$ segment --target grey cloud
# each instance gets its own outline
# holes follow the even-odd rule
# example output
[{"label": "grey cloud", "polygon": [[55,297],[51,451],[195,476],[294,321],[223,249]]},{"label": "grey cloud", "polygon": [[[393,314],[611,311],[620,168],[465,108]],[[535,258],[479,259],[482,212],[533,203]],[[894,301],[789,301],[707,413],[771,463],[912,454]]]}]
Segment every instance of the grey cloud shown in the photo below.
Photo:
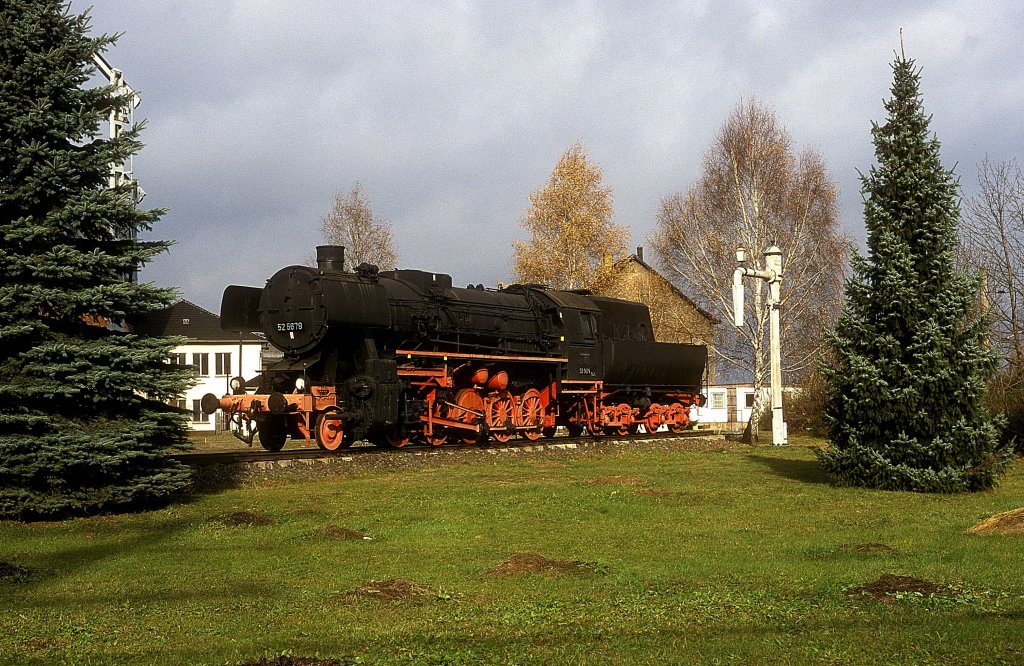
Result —
[{"label": "grey cloud", "polygon": [[869,123],[882,119],[891,76],[889,66],[902,26],[908,54],[924,67],[923,92],[948,164],[955,163],[968,190],[981,157],[1016,158],[1024,131],[1018,119],[1024,88],[1019,68],[1024,11],[1011,1],[808,3],[476,3],[259,1],[207,2],[184,0],[128,3],[98,0],[92,12],[95,31],[126,33],[106,56],[144,96],[139,114],[150,119],[135,170],[149,195],[144,204],[171,208],[152,236],[177,239],[177,245],[143,272],[144,279],[181,288],[184,296],[214,310],[227,283],[258,284],[284,264],[306,261],[319,239],[319,219],[337,192],[360,180],[377,213],[393,222],[402,265],[451,272],[457,284],[508,280],[512,240],[523,236],[518,224],[532,191],[543,185],[562,150],[580,139],[615,191],[616,219],[632,228],[634,244],[645,242],[661,197],[689,186],[699,175],[702,155],[738,100],[755,97],[772,105],[799,147],[820,151],[840,186],[845,229],[862,236],[858,174],[873,162]]}]

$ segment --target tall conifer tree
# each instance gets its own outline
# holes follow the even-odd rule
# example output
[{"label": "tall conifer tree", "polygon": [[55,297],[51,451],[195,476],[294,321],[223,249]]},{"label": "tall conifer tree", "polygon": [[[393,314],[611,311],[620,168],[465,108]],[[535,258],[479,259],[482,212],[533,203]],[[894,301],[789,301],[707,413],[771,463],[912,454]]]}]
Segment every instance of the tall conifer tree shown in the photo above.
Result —
[{"label": "tall conifer tree", "polygon": [[137,125],[112,140],[95,139],[110,110],[130,103],[110,86],[85,87],[93,73],[92,56],[114,42],[108,35],[90,39],[88,16],[73,14],[65,4],[52,0],[5,0],[0,6],[0,518],[30,518],[111,510],[164,499],[187,483],[187,470],[166,458],[167,449],[185,442],[184,418],[163,403],[187,389],[188,372],[165,363],[174,340],[146,338],[109,329],[104,323],[129,320],[172,301],[173,291],[126,280],[126,276],[168,247],[169,243],[138,241],[135,233],[149,229],[163,212],[138,210],[131,187],[106,188],[110,165],[123,162],[140,149]]},{"label": "tall conifer tree", "polygon": [[978,281],[955,268],[959,214],[957,179],[940,162],[940,143],[930,132],[919,91],[919,70],[901,54],[893,63],[892,98],[886,102],[887,122],[872,128],[877,164],[862,178],[868,257],[854,253],[845,309],[830,342],[836,362],[824,368],[830,392],[826,413],[832,445],[818,453],[827,471],[847,483],[886,489],[931,492],[953,492],[988,488],[996,483],[1010,453],[999,449],[998,430],[986,408],[986,386],[995,369],[995,359],[985,345],[989,323],[977,307]]}]

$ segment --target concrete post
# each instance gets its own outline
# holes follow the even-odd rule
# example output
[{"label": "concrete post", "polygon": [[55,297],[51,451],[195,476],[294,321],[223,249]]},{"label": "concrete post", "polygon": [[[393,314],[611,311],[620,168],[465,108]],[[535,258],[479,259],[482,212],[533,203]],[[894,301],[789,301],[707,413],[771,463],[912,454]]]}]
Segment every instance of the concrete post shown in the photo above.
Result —
[{"label": "concrete post", "polygon": [[742,277],[746,276],[761,279],[768,283],[769,292],[767,305],[769,309],[771,404],[772,414],[772,444],[778,446],[788,445],[788,434],[783,412],[782,393],[780,329],[780,291],[783,272],[781,249],[774,245],[764,250],[765,264],[765,271],[759,271],[742,265],[746,259],[745,248],[738,248],[736,255],[738,266],[734,272],[733,287],[734,322],[737,327],[741,327],[743,322],[743,294]]},{"label": "concrete post", "polygon": [[788,435],[783,413],[782,392],[780,329],[780,292],[782,272],[782,263],[781,250],[776,246],[771,246],[764,252],[766,272],[772,275],[768,280],[769,293],[768,306],[769,307],[771,395],[773,445],[788,445]]}]

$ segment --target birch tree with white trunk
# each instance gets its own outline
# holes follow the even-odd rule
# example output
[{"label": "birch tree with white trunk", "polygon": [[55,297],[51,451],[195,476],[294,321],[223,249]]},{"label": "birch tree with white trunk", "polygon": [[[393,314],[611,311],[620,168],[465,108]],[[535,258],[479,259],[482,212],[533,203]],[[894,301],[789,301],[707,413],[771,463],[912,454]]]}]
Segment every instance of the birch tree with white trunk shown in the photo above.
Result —
[{"label": "birch tree with white trunk", "polygon": [[995,163],[985,160],[979,165],[978,182],[978,193],[964,202],[960,233],[963,255],[972,268],[985,270],[988,290],[987,295],[994,345],[1013,364],[1019,364],[1024,357],[1024,174],[1016,161]]},{"label": "birch tree with white trunk", "polygon": [[961,257],[972,271],[981,271],[984,276],[984,305],[991,322],[991,345],[1003,358],[1003,365],[990,384],[991,405],[998,411],[1009,415],[1011,429],[1019,436],[1024,433],[1024,174],[1016,160],[994,163],[986,159],[978,167],[978,192],[964,201],[960,229]]},{"label": "birch tree with white trunk", "polygon": [[831,326],[841,309],[844,268],[850,242],[838,230],[837,187],[819,154],[808,149],[796,155],[790,137],[771,109],[755,101],[738,103],[704,157],[701,177],[684,193],[669,194],[661,201],[656,228],[649,240],[664,274],[703,308],[725,322],[712,348],[720,367],[730,367],[748,372],[755,388],[755,401],[750,423],[750,438],[757,439],[757,423],[765,406],[763,396],[769,375],[767,284],[760,280],[746,280],[744,326],[734,329],[731,284],[737,247],[745,247],[750,268],[765,270],[763,250],[775,244],[784,252],[781,310],[784,381],[799,381],[816,369],[826,328]]}]

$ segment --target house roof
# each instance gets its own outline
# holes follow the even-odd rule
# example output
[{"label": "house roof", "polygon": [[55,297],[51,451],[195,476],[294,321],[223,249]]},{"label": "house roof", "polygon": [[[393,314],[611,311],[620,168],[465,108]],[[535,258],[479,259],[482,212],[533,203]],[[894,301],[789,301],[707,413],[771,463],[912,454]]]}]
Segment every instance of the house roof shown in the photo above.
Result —
[{"label": "house roof", "polygon": [[644,261],[638,254],[633,254],[615,263],[613,267],[616,270],[620,270],[630,263],[634,263],[652,274],[669,286],[673,293],[693,307],[698,312],[704,317],[715,324],[722,323],[719,319],[702,308],[689,297],[681,291],[669,280],[662,275],[655,269]]},{"label": "house roof", "polygon": [[[239,334],[221,329],[219,316],[189,301],[182,299],[167,308],[152,311],[143,318],[134,322],[133,330],[149,335],[158,336],[183,336],[193,340],[204,341],[227,341],[238,342]],[[251,333],[241,334],[241,339],[247,341],[262,341],[262,337]]]}]

